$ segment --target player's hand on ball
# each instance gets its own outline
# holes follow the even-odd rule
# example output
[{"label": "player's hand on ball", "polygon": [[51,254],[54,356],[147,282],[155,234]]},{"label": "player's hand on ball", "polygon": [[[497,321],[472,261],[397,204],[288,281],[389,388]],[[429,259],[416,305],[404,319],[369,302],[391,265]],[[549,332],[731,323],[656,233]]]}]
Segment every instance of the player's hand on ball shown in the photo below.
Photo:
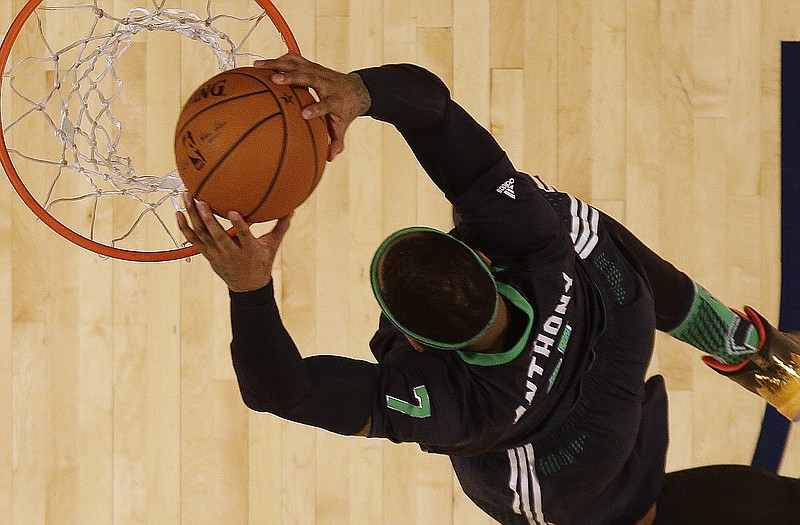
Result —
[{"label": "player's hand on ball", "polygon": [[209,262],[214,270],[226,283],[231,291],[238,292],[257,290],[270,282],[272,268],[279,246],[290,224],[292,214],[279,219],[272,231],[258,238],[251,233],[248,225],[238,212],[231,212],[228,217],[232,222],[236,231],[236,236],[229,235],[213,214],[207,203],[195,201],[185,193],[184,198],[189,219],[181,212],[177,212],[177,220],[180,229],[187,239]]},{"label": "player's hand on ball", "polygon": [[255,61],[254,66],[275,70],[272,80],[276,84],[301,86],[314,88],[319,97],[319,102],[307,106],[302,112],[303,118],[310,119],[324,116],[326,118],[331,139],[328,160],[333,160],[344,148],[344,135],[351,122],[368,111],[371,105],[371,97],[360,76],[354,73],[346,74],[335,71],[310,61],[295,53],[290,52],[276,59]]}]

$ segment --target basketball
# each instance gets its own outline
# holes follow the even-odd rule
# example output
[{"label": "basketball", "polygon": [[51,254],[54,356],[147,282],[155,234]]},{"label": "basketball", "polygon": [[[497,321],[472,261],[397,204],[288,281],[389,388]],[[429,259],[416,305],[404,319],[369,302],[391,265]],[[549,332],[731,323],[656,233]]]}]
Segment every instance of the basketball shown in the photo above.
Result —
[{"label": "basketball", "polygon": [[306,121],[301,115],[301,110],[315,101],[307,88],[277,85],[270,80],[273,71],[254,67],[242,67],[225,71],[204,82],[189,98],[183,107],[176,128],[174,148],[178,172],[189,194],[196,199],[205,201],[217,215],[224,217],[231,211],[238,211],[248,223],[263,222],[286,216],[308,198],[318,184],[325,167],[329,144],[326,122],[321,118]]}]

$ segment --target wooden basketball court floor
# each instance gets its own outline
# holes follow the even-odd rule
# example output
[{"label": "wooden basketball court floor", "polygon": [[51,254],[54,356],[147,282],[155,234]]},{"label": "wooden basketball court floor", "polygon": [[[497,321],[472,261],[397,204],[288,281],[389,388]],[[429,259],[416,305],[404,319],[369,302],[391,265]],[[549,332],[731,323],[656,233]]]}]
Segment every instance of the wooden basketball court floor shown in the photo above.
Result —
[{"label": "wooden basketball court floor", "polygon": [[[0,484],[0,523],[301,524],[490,524],[461,492],[445,458],[423,454],[416,447],[332,435],[248,411],[241,402],[229,357],[228,303],[225,288],[203,259],[146,265],[101,259],[62,240],[33,217],[5,180],[0,183]],[[609,212],[731,306],[751,305],[777,320],[780,284],[780,41],[800,39],[800,4],[794,0],[467,0],[284,0],[277,2],[307,56],[341,71],[400,60],[424,65],[444,78],[458,101],[493,132],[518,167]],[[334,353],[364,358],[378,314],[368,283],[368,267],[374,248],[390,232],[415,223],[446,229],[451,225],[448,205],[422,173],[396,131],[364,118],[350,127],[346,153],[330,165],[316,193],[297,213],[275,272],[285,322],[303,353]],[[749,463],[760,426],[763,402],[706,369],[697,351],[660,335],[650,372],[665,375],[669,391],[671,443],[669,470],[716,463]],[[141,80],[187,96],[187,87],[175,87],[176,74],[194,67],[190,58],[153,69]],[[800,476],[800,437],[792,430],[782,469],[785,475]],[[23,1],[0,2],[0,22],[4,32]],[[146,127],[161,134],[169,147],[171,125]],[[153,147],[152,156],[172,153],[143,138],[141,148]],[[158,91],[143,108],[158,108]],[[156,48],[154,63],[170,54]]]}]

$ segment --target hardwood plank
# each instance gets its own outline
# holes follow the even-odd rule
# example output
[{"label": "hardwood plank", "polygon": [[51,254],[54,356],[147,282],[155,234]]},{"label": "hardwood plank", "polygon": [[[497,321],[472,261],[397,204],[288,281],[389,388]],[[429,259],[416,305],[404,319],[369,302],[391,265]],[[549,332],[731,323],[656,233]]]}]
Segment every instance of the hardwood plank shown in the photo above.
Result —
[{"label": "hardwood plank", "polygon": [[525,88],[526,98],[524,110],[526,115],[525,136],[526,147],[525,152],[526,168],[532,175],[540,175],[548,184],[558,185],[559,161],[559,71],[561,60],[558,44],[559,27],[558,2],[526,2],[525,19]]},{"label": "hardwood plank", "polygon": [[626,107],[626,2],[621,0],[593,4],[592,18],[591,111],[591,199],[620,200],[626,197],[626,112],[619,110]]},{"label": "hardwood plank", "polygon": [[492,89],[491,104],[492,110],[490,131],[507,154],[514,165],[520,167],[526,165],[524,156],[525,150],[525,142],[524,131],[525,125],[524,114],[520,109],[524,104],[524,72],[520,69],[492,69]]},{"label": "hardwood plank", "polygon": [[[417,32],[418,42],[418,56],[419,64],[437,74],[448,86],[452,86],[453,80],[453,30],[448,27],[420,27]],[[441,192],[420,168],[417,177],[417,223],[445,231],[452,229],[452,213],[450,205],[444,198]]]},{"label": "hardwood plank", "polygon": [[455,0],[413,0],[413,7],[417,15],[418,21],[420,27],[451,27],[453,22],[453,12]]},{"label": "hardwood plank", "polygon": [[558,181],[553,181],[555,186],[585,200],[589,200],[591,196],[591,86],[590,80],[592,59],[590,41],[591,43],[592,10],[589,4],[574,1],[558,3],[558,49],[559,57],[558,80],[559,84],[558,97]]},{"label": "hardwood plank", "polygon": [[524,40],[525,22],[524,14],[526,1],[522,0],[493,0],[491,4],[489,23],[491,30],[491,68],[496,69],[519,69],[523,67],[525,62],[524,51],[524,46],[520,45]]},{"label": "hardwood plank", "polygon": [[485,24],[491,13],[489,0],[473,0],[469,2],[456,2],[454,6],[453,39],[453,73],[452,96],[474,119],[485,127],[490,125],[491,105],[486,103],[490,99],[491,69],[490,55],[491,45],[491,24]]}]

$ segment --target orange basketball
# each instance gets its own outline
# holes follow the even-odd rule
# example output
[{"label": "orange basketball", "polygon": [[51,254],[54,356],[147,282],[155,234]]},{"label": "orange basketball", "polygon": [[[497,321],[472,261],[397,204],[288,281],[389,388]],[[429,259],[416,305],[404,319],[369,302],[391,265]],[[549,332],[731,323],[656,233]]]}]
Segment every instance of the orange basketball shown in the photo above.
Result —
[{"label": "orange basketball", "polygon": [[315,100],[306,88],[275,85],[270,78],[274,71],[252,67],[241,67],[218,74],[207,81],[193,93],[182,109],[176,128],[174,148],[178,172],[191,196],[207,203],[217,215],[226,216],[231,211],[237,211],[249,222],[262,222],[286,216],[308,198],[321,178],[326,162],[329,145],[326,123],[320,118],[305,120],[299,112]]}]

